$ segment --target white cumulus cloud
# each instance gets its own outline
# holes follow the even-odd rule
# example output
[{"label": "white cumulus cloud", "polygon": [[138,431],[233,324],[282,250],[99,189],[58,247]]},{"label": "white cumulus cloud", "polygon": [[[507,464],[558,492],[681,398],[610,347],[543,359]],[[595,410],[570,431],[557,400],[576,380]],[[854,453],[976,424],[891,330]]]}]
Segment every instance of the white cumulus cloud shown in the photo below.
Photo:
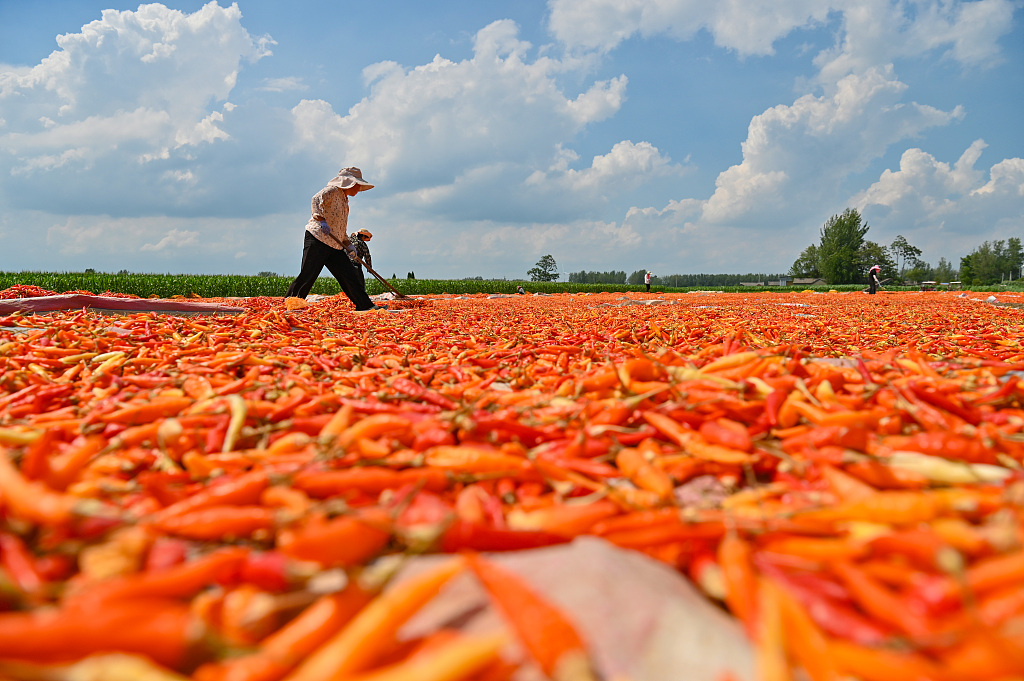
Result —
[{"label": "white cumulus cloud", "polygon": [[[589,62],[572,58],[533,57],[533,46],[518,38],[518,27],[510,20],[498,20],[475,34],[473,57],[456,62],[437,55],[429,63],[409,68],[390,62],[374,64],[363,70],[371,92],[343,114],[321,100],[304,100],[293,109],[296,147],[333,151],[333,155],[372,173],[374,180],[398,194],[405,206],[468,220],[481,220],[500,216],[530,221],[544,205],[543,198],[521,192],[538,169],[548,168],[568,158],[566,143],[587,126],[612,116],[624,101],[627,79],[623,76],[591,83],[578,93],[565,92],[559,78],[566,73],[583,73]],[[589,179],[603,173],[602,164],[625,163],[632,175],[664,172],[665,161],[650,144],[626,142],[607,156],[594,159],[594,167],[570,175],[563,171],[561,189],[581,190],[580,202],[592,199]],[[485,206],[478,199],[486,194],[495,198]],[[560,196],[572,206],[574,198]]]},{"label": "white cumulus cloud", "polygon": [[947,112],[928,106],[901,100],[907,86],[893,77],[891,69],[872,69],[863,76],[849,75],[839,82],[831,95],[803,95],[791,105],[778,105],[755,117],[751,122],[743,149],[743,162],[719,174],[716,190],[705,206],[702,219],[711,223],[735,221],[753,226],[765,223],[765,209],[783,209],[792,219],[795,210],[821,210],[819,196],[833,196],[840,182],[850,174],[864,169],[870,161],[881,156],[891,144],[918,134],[930,127],[945,125],[963,115],[959,109]]},{"label": "white cumulus cloud", "polygon": [[390,62],[368,66],[364,72],[371,92],[342,116],[323,101],[305,100],[293,109],[298,139],[306,144],[335,146],[338,155],[366,167],[371,160],[377,177],[399,187],[448,185],[459,175],[493,163],[534,164],[588,124],[605,119],[620,107],[627,82],[624,77],[595,83],[575,97],[563,92],[557,78],[577,64],[546,58],[529,59],[531,45],[517,38],[517,27],[510,20],[499,20],[481,29],[475,37],[473,58],[456,62],[437,55],[432,61],[409,69]]},{"label": "white cumulus cloud", "polygon": [[155,243],[149,243],[143,244],[139,249],[143,251],[161,251],[167,249],[178,249],[196,244],[199,236],[199,232],[187,230],[171,229],[161,240]]},{"label": "white cumulus cloud", "polygon": [[[158,4],[143,4],[135,11],[104,10],[100,18],[82,27],[81,31],[56,37],[59,48],[31,69],[0,67],[0,104],[8,124],[0,132],[0,172],[22,174],[63,167],[70,172],[90,170],[103,163],[106,171],[136,163],[169,158],[177,147],[182,161],[191,159],[187,148],[229,138],[220,125],[231,108],[225,101],[243,64],[269,55],[269,38],[254,38],[241,26],[241,12],[236,4],[223,8],[213,1],[190,15]],[[118,187],[117,181],[109,182],[111,191]]]},{"label": "white cumulus cloud", "polygon": [[819,53],[817,62],[832,82],[849,73],[883,65],[900,56],[916,56],[937,50],[966,65],[984,64],[999,57],[997,41],[1011,29],[1013,13],[1018,4],[1013,0],[976,0],[968,3],[945,0],[918,0],[910,3],[899,0],[731,0],[708,3],[697,0],[549,0],[549,28],[557,38],[573,48],[608,51],[635,35],[646,37],[666,35],[678,40],[691,40],[699,31],[708,31],[717,45],[742,55],[773,55],[775,43],[796,30],[826,25],[838,16],[843,26],[838,44]]},{"label": "white cumulus cloud", "polygon": [[898,170],[885,170],[876,182],[853,198],[853,203],[869,218],[878,217],[893,225],[913,243],[924,246],[932,253],[945,254],[970,252],[980,241],[1020,234],[1024,227],[1024,158],[1010,158],[999,161],[986,170],[977,167],[987,144],[982,140],[975,140],[953,164],[936,159],[933,155],[916,148],[903,152]]}]

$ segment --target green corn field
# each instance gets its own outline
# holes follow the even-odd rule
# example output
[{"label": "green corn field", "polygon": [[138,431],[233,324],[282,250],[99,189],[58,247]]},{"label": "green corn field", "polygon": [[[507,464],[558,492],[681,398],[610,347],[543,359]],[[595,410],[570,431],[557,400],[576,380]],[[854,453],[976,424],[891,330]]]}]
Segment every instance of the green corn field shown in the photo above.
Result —
[{"label": "green corn field", "polygon": [[[111,292],[148,297],[170,298],[176,296],[211,298],[284,296],[292,277],[256,275],[217,275],[83,272],[29,272],[0,272],[0,291],[16,285],[34,285],[53,292],[86,291],[96,294]],[[467,294],[515,294],[517,286],[522,285],[528,293],[586,293],[644,291],[644,286],[629,285],[470,279],[450,280],[415,279],[391,279],[390,284],[405,295]],[[335,295],[341,290],[333,277],[320,277],[312,289],[312,294]],[[721,292],[750,292],[760,290],[786,292],[805,289],[805,287],[714,287]],[[372,276],[366,276],[367,292],[372,296],[388,290]],[[814,287],[818,290],[856,291],[864,287],[858,285]],[[696,290],[692,288],[655,287],[652,292],[682,292]],[[986,287],[978,290],[1005,290],[1005,287]],[[916,290],[912,288],[887,287],[888,290]]]}]

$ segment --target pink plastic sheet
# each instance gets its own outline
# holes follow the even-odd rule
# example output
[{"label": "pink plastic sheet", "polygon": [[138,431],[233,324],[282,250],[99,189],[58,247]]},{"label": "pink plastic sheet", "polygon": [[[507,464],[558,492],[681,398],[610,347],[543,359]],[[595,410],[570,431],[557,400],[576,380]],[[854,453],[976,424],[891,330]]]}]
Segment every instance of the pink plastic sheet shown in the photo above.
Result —
[{"label": "pink plastic sheet", "polygon": [[38,313],[88,308],[96,311],[116,313],[153,312],[172,314],[238,314],[244,312],[244,308],[231,306],[218,303],[196,302],[170,299],[137,299],[77,294],[60,295],[6,300],[0,300],[0,314],[10,314],[15,312]]},{"label": "pink plastic sheet", "polygon": [[[713,603],[678,572],[639,553],[621,549],[595,537],[581,537],[569,544],[542,549],[489,554],[490,558],[526,578],[539,594],[560,608],[570,618],[586,642],[599,678],[617,681],[721,681],[727,677],[742,681],[754,680],[754,651],[737,620]],[[400,636],[418,637],[445,626],[479,634],[504,626],[500,615],[490,606],[486,593],[470,573],[458,576],[400,632]],[[447,557],[429,556],[412,559],[396,579],[408,578]],[[545,681],[540,671],[527,665],[514,677],[515,681]]]}]

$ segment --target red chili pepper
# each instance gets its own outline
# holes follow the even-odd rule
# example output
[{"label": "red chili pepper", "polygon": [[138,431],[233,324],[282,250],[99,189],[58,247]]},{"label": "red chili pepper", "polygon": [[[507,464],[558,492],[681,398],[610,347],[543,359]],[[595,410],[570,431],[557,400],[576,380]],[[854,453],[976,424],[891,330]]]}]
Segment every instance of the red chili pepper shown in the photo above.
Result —
[{"label": "red chili pepper", "polygon": [[874,385],[875,383],[868,368],[865,363],[863,357],[858,357],[856,360],[856,366],[858,371],[863,379],[865,384],[870,385]]},{"label": "red chili pepper", "polygon": [[200,558],[164,569],[133,574],[115,580],[100,582],[90,586],[74,596],[74,600],[93,605],[98,609],[103,609],[105,602],[143,600],[149,598],[189,598],[211,585],[235,580],[249,552],[246,548],[236,547],[220,548]]},{"label": "red chili pepper", "polygon": [[787,391],[777,389],[769,393],[765,400],[765,406],[768,422],[773,428],[779,425],[779,410],[790,393]]},{"label": "red chili pepper", "polygon": [[391,387],[396,390],[406,394],[413,398],[425,401],[440,407],[445,410],[455,410],[458,406],[455,402],[441,394],[433,390],[428,389],[408,379],[401,377],[397,377],[391,383]]},{"label": "red chili pepper", "polygon": [[699,427],[700,434],[710,442],[741,451],[748,452],[753,451],[753,443],[745,426],[729,419],[720,418],[706,421]]},{"label": "red chili pepper", "polygon": [[158,537],[153,543],[146,557],[145,570],[150,571],[162,570],[182,563],[187,559],[190,543],[182,539],[167,537]]},{"label": "red chili pepper", "polygon": [[289,575],[289,566],[291,562],[285,555],[277,551],[267,551],[263,552],[253,552],[248,555],[239,572],[239,580],[243,583],[252,584],[266,591],[284,592],[291,586],[292,581]]},{"label": "red chili pepper", "polygon": [[22,540],[16,536],[5,532],[0,534],[0,562],[7,574],[18,586],[24,592],[33,592],[42,587],[45,581],[36,566],[35,560]]},{"label": "red chili pepper", "polygon": [[870,437],[869,431],[863,428],[856,428],[844,426],[821,426],[815,427],[803,434],[784,439],[781,443],[782,449],[788,453],[800,452],[809,449],[819,449],[829,446],[836,446],[859,451],[866,451]]},{"label": "red chili pepper", "polygon": [[486,551],[509,551],[543,547],[565,543],[569,538],[556,534],[543,531],[515,530],[504,530],[477,523],[470,523],[460,520],[455,520],[444,533],[441,540],[441,549],[446,552],[457,552],[463,550]]},{"label": "red chili pepper", "polygon": [[934,633],[936,629],[933,623],[908,611],[906,599],[890,591],[851,563],[840,561],[832,564],[832,569],[847,587],[858,604],[863,610],[880,621],[892,626],[907,634],[916,637],[924,637]]},{"label": "red chili pepper", "polygon": [[979,413],[956,403],[951,399],[933,390],[916,382],[911,382],[908,387],[918,399],[932,406],[946,411],[954,415],[975,426],[979,425],[981,419]]},{"label": "red chili pepper", "polygon": [[778,583],[799,602],[803,605],[811,619],[824,631],[832,636],[863,645],[881,645],[893,639],[893,632],[860,614],[847,603],[831,597],[821,590],[818,584],[804,582],[790,574],[770,564],[758,561],[758,568]]}]

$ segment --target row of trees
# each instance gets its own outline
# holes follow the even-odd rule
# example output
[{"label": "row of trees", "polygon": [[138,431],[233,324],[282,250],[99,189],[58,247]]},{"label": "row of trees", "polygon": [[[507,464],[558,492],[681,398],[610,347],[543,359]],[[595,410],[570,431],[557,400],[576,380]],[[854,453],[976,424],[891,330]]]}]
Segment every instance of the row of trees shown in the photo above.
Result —
[{"label": "row of trees", "polygon": [[819,242],[804,249],[790,269],[790,275],[798,277],[820,277],[830,284],[847,284],[863,282],[870,267],[877,264],[881,269],[881,278],[896,283],[911,281],[956,281],[959,272],[943,257],[935,267],[920,259],[922,251],[900,234],[887,246],[866,239],[869,228],[857,210],[848,208],[841,214],[830,217],[821,229]]},{"label": "row of trees", "polygon": [[652,275],[652,284],[667,287],[698,287],[702,288],[730,286],[738,286],[743,283],[779,281],[784,275],[778,274],[755,273],[739,274],[710,274],[700,273],[698,274],[675,274],[662,276]]},{"label": "row of trees", "polygon": [[610,271],[606,272],[588,271],[581,271],[577,272],[570,272],[567,280],[571,283],[600,284],[625,284],[627,281],[627,275],[625,271]]},{"label": "row of trees", "polygon": [[899,275],[898,267],[890,252],[902,257],[904,264],[908,258],[920,255],[920,250],[908,245],[903,251],[893,251],[865,238],[869,228],[857,210],[848,208],[840,215],[832,215],[821,229],[819,242],[804,249],[790,269],[790,274],[795,277],[820,277],[830,284],[849,284],[863,281],[868,270],[872,265],[877,264],[881,267],[882,279],[896,279]]},{"label": "row of trees", "polygon": [[960,281],[976,285],[988,285],[997,283],[1006,279],[1021,278],[1024,265],[1024,251],[1020,238],[1010,238],[1005,241],[984,242],[968,255],[961,258],[960,269]]},{"label": "row of trees", "polygon": [[[744,282],[758,282],[777,281],[785,275],[778,274],[752,273],[744,274],[702,274],[675,274],[664,276],[652,275],[651,283],[656,286],[671,287],[694,287],[737,286]],[[628,274],[624,271],[616,270],[601,272],[583,270],[567,274],[569,283],[632,285],[644,285],[646,270],[641,269]],[[533,268],[528,271],[531,281],[554,281],[558,279],[557,265],[552,255],[544,255]]]},{"label": "row of trees", "polygon": [[[942,257],[934,267],[920,258],[922,251],[900,234],[887,246],[866,239],[869,228],[856,209],[848,208],[842,214],[830,217],[821,229],[818,243],[807,246],[793,264],[788,274],[793,277],[824,279],[829,284],[851,284],[864,282],[870,267],[877,264],[881,269],[881,279],[897,283],[932,281],[942,282],[959,281],[965,285],[989,285],[1024,276],[1024,247],[1020,238],[984,242],[969,254],[961,258],[959,269]],[[743,274],[675,274],[666,276],[652,275],[652,284],[667,287],[695,287],[736,286],[745,282],[778,281],[783,275],[756,273]],[[628,275],[623,271],[583,271],[569,273],[567,280],[571,283],[642,285],[646,270],[637,270]],[[531,281],[555,282],[560,277],[554,256],[544,255],[528,273]]]},{"label": "row of trees", "polygon": [[791,268],[790,275],[802,277],[821,277],[830,284],[844,284],[864,282],[869,268],[876,264],[880,266],[883,279],[888,279],[897,283],[931,281],[944,282],[959,281],[965,285],[991,285],[1007,279],[1020,278],[1024,264],[1024,249],[1020,238],[1010,238],[1005,241],[984,242],[967,256],[962,257],[959,269],[942,257],[934,267],[920,258],[922,251],[900,234],[887,246],[865,239],[870,226],[863,222],[858,211],[849,208],[840,215],[834,215],[822,226],[819,242],[804,249]]},{"label": "row of trees", "polygon": [[[705,274],[676,274],[661,276],[652,274],[651,285],[666,287],[699,287],[736,286],[748,282],[764,282],[777,281],[786,275],[758,273],[738,274]],[[627,276],[624,271],[593,272],[583,271],[569,273],[569,282],[578,283],[597,283],[639,285],[644,284],[645,270],[637,270]]]}]

